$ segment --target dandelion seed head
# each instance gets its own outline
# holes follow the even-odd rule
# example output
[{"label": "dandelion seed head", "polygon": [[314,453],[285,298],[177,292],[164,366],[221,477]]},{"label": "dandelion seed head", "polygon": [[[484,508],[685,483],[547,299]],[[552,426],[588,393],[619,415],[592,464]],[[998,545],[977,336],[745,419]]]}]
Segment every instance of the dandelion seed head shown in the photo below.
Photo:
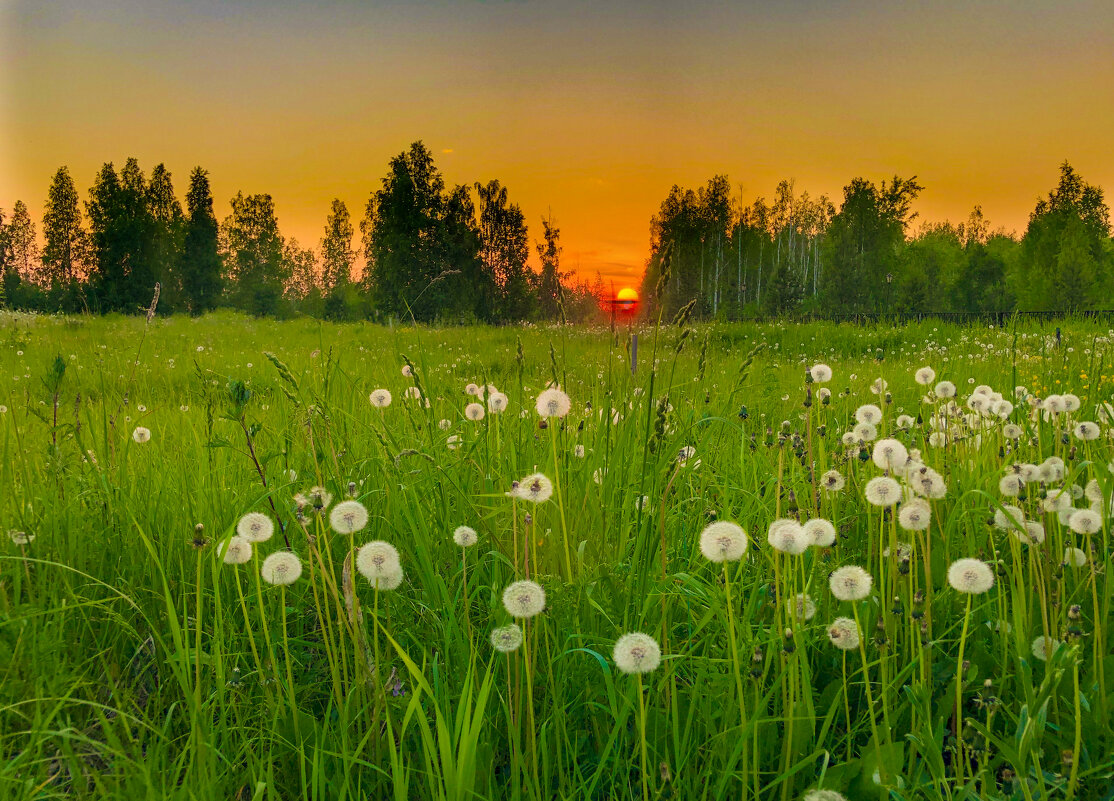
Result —
[{"label": "dandelion seed head", "polygon": [[257,512],[249,512],[239,519],[236,528],[237,534],[247,541],[255,543],[269,540],[274,534],[274,522],[267,515]]},{"label": "dandelion seed head", "polygon": [[829,577],[829,587],[834,597],[841,601],[855,601],[864,599],[869,595],[873,581],[871,575],[861,567],[853,565],[848,565],[836,569]]},{"label": "dandelion seed head", "polygon": [[828,520],[821,518],[814,518],[807,521],[803,524],[803,529],[807,539],[815,546],[823,548],[830,547],[835,543],[836,535],[836,530],[834,525]]},{"label": "dandelion seed head", "polygon": [[1072,515],[1069,522],[1069,526],[1074,533],[1083,534],[1094,534],[1102,530],[1102,518],[1098,513],[1091,509],[1077,509]]},{"label": "dandelion seed head", "polygon": [[502,598],[504,608],[513,618],[528,618],[536,616],[544,610],[546,597],[544,589],[538,583],[528,580],[521,580],[513,583],[505,589]]},{"label": "dandelion seed head", "polygon": [[850,651],[859,647],[860,641],[860,634],[858,626],[854,619],[839,616],[828,625],[827,632],[830,642],[839,649],[845,651]]},{"label": "dandelion seed head", "polygon": [[616,642],[613,651],[613,659],[618,669],[625,674],[636,674],[649,673],[659,666],[661,658],[660,647],[654,638],[644,633],[634,632],[622,635]]},{"label": "dandelion seed head", "polygon": [[702,554],[710,561],[717,563],[740,560],[748,546],[748,538],[743,528],[734,522],[723,520],[718,520],[707,525],[701,533],[699,543]]},{"label": "dandelion seed head", "polygon": [[553,484],[543,473],[534,473],[520,480],[511,493],[514,497],[535,503],[543,503],[551,498],[553,491]]},{"label": "dandelion seed head", "polygon": [[485,407],[480,403],[474,402],[468,404],[465,408],[464,413],[466,418],[471,421],[477,422],[483,419],[485,415]]},{"label": "dandelion seed head", "polygon": [[149,429],[138,425],[133,431],[132,438],[136,443],[141,444],[149,442],[151,438],[151,433]]},{"label": "dandelion seed head", "polygon": [[518,649],[521,645],[523,641],[523,633],[520,627],[516,623],[492,629],[490,636],[490,641],[493,648],[500,653],[510,653]]},{"label": "dandelion seed head", "polygon": [[263,562],[261,568],[261,576],[263,580],[273,585],[281,586],[293,584],[301,575],[303,567],[298,557],[290,551],[279,551],[268,556]]},{"label": "dandelion seed head", "polygon": [[552,387],[543,391],[537,398],[536,407],[537,412],[542,418],[565,417],[571,409],[571,402],[569,396],[558,388]]},{"label": "dandelion seed head", "polygon": [[1091,441],[1097,439],[1101,433],[1099,426],[1093,422],[1085,421],[1076,425],[1073,432],[1076,438],[1085,441]]},{"label": "dandelion seed head", "polygon": [[238,535],[234,535],[226,542],[219,542],[216,549],[217,556],[222,558],[225,564],[233,565],[244,564],[252,558],[252,542]]},{"label": "dandelion seed head", "polygon": [[825,383],[831,380],[833,372],[830,366],[821,363],[811,367],[809,371],[813,381],[817,383]]},{"label": "dandelion seed head", "polygon": [[865,499],[872,505],[882,507],[889,507],[894,505],[901,499],[901,488],[896,480],[888,476],[879,476],[868,481],[864,491]]},{"label": "dandelion seed head", "polygon": [[944,399],[953,398],[956,394],[956,386],[952,381],[945,381],[938,382],[934,388],[934,392],[937,397]]},{"label": "dandelion seed head", "polygon": [[899,440],[886,438],[875,443],[872,453],[872,459],[876,466],[883,470],[893,471],[902,467],[908,460],[908,450]]},{"label": "dandelion seed head", "polygon": [[478,535],[475,529],[469,526],[461,525],[454,530],[453,539],[456,545],[462,548],[467,548],[475,545],[478,541]]},{"label": "dandelion seed head", "polygon": [[832,493],[841,491],[844,487],[846,482],[843,476],[836,469],[832,469],[825,472],[821,477],[821,486],[828,492]]},{"label": "dandelion seed head", "polygon": [[811,539],[807,536],[798,521],[791,519],[780,519],[772,522],[768,529],[767,540],[771,547],[780,552],[795,555],[803,553],[811,543]]},{"label": "dandelion seed head", "polygon": [[334,531],[344,534],[351,534],[364,528],[368,524],[369,514],[363,504],[355,500],[346,500],[335,505],[330,512],[330,524]]},{"label": "dandelion seed head", "polygon": [[898,523],[904,531],[923,531],[929,528],[931,521],[931,513],[929,504],[923,499],[918,498],[907,501],[901,505],[898,515]]},{"label": "dandelion seed head", "polygon": [[1085,566],[1088,561],[1088,557],[1084,551],[1075,547],[1066,547],[1063,560],[1064,564],[1072,567],[1079,568]]},{"label": "dandelion seed head", "polygon": [[949,583],[956,591],[967,594],[981,594],[986,592],[994,586],[994,573],[988,564],[980,560],[972,558],[964,558],[954,561],[949,567],[947,576]]},{"label": "dandelion seed head", "polygon": [[806,622],[811,620],[816,613],[817,609],[816,605],[812,598],[808,595],[803,593],[799,593],[792,599],[786,600],[787,608],[790,614],[794,616],[797,620]]},{"label": "dandelion seed head", "polygon": [[371,405],[377,408],[385,408],[391,405],[392,399],[391,393],[386,389],[375,389],[369,396],[369,401]]},{"label": "dandelion seed head", "polygon": [[932,384],[936,377],[935,370],[928,365],[917,370],[914,375],[914,378],[917,384],[925,386]]},{"label": "dandelion seed head", "polygon": [[494,414],[498,414],[504,412],[507,408],[509,401],[507,396],[503,393],[498,391],[494,391],[488,395],[487,402],[487,407],[490,412]]},{"label": "dandelion seed head", "polygon": [[27,532],[12,529],[8,531],[8,535],[13,544],[20,546],[25,546],[30,544],[35,539],[35,535],[25,533]]},{"label": "dandelion seed head", "polygon": [[882,419],[882,412],[880,408],[873,404],[865,404],[857,408],[855,414],[855,418],[858,423],[867,423],[875,427]]},{"label": "dandelion seed head", "polygon": [[393,575],[401,570],[400,557],[396,547],[385,541],[377,540],[366,543],[358,549],[355,562],[357,570],[369,581]]}]

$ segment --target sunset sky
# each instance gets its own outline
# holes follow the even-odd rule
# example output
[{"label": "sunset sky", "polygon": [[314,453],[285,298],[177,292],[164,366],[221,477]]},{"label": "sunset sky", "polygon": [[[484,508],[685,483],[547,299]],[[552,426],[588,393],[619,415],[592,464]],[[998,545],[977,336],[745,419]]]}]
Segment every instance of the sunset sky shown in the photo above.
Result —
[{"label": "sunset sky", "polygon": [[961,221],[978,202],[993,225],[1022,231],[1035,199],[1052,187],[1065,157],[1088,180],[1114,193],[1114,7],[1106,2],[815,2],[491,1],[388,2],[261,0],[183,0],[176,3],[96,0],[0,1],[0,208],[24,199],[38,223],[50,175],[68,164],[83,198],[101,162],[137,156],[146,171],[162,160],[172,172],[181,197],[190,168],[199,163],[210,171],[220,219],[236,191],[272,193],[283,233],[316,247],[331,198],[340,197],[358,220],[390,157],[420,138],[431,147],[448,183],[502,180],[538,235],[540,217],[552,213],[562,231],[566,266],[636,286],[648,251],[648,221],[673,183],[695,187],[715,173],[726,173],[747,198],[771,195],[778,180],[793,177],[798,188],[837,199],[850,178],[916,174],[926,188],[917,207],[923,219]]}]

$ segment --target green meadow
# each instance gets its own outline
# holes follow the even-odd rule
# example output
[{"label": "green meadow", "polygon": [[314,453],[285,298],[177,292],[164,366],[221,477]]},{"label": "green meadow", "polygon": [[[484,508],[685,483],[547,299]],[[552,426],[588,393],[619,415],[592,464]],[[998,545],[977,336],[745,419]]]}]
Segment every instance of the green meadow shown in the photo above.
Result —
[{"label": "green meadow", "polygon": [[0,316],[0,798],[263,799],[1108,799],[1114,776],[1114,630],[1110,615],[1114,332],[1092,319],[967,328],[930,321],[907,326],[768,323],[699,325],[683,319],[630,328],[538,326],[453,328],[256,320],[225,312],[198,318]]}]

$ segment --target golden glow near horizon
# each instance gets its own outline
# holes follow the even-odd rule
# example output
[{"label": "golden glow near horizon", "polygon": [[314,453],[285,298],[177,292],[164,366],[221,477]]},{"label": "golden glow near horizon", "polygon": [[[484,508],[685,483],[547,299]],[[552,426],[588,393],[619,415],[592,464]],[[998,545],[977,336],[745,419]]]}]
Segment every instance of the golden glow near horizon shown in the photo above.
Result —
[{"label": "golden glow near horizon", "polygon": [[623,302],[637,302],[639,298],[637,291],[630,287],[621,288],[616,295],[616,300]]},{"label": "golden glow near horizon", "polygon": [[543,216],[553,215],[562,233],[564,265],[591,279],[598,270],[610,287],[637,286],[649,245],[649,219],[674,183],[695,188],[716,173],[726,173],[747,200],[771,196],[779,179],[794,178],[797,190],[838,200],[849,179],[917,175],[926,188],[916,208],[922,220],[961,220],[979,203],[993,226],[1021,232],[1035,201],[1055,184],[1059,163],[1067,158],[1088,181],[1114,191],[1109,135],[1114,123],[1114,11],[1108,3],[945,2],[917,9],[877,2],[757,4],[752,8],[725,2],[505,3],[461,2],[391,3],[195,0],[166,6],[131,0],[107,2],[0,0],[0,208],[24,199],[38,222],[51,174],[68,164],[83,198],[101,162],[136,156],[147,173],[160,160],[172,171],[179,197],[194,164],[209,169],[220,219],[236,191],[272,193],[283,233],[316,247],[332,197],[342,198],[357,221],[392,157],[418,138],[427,142],[448,184],[500,179],[525,212],[534,239]]}]

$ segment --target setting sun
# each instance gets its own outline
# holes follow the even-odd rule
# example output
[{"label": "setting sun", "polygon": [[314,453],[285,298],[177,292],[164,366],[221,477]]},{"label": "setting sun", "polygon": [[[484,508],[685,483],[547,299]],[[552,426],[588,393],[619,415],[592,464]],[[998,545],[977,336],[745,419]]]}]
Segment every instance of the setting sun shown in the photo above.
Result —
[{"label": "setting sun", "polygon": [[629,287],[624,287],[617,292],[616,299],[617,301],[626,303],[631,302],[637,302],[639,298],[637,291]]}]

